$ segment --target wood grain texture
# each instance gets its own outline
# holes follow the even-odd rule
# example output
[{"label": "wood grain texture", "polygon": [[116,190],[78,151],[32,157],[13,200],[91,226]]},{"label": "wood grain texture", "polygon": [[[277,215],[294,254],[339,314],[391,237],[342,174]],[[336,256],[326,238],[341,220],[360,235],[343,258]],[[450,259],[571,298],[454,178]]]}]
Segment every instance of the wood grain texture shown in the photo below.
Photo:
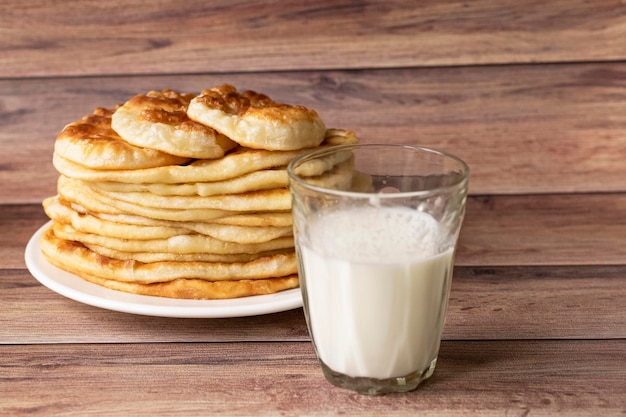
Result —
[{"label": "wood grain texture", "polygon": [[357,416],[414,414],[499,416],[504,415],[594,415],[613,416],[624,412],[626,404],[623,394],[626,387],[626,368],[615,365],[626,361],[626,340],[609,341],[477,342],[443,342],[435,375],[417,390],[407,394],[373,397],[363,396],[331,386],[323,378],[310,343],[221,344],[182,344],[108,345],[54,345],[0,346],[1,392],[0,414],[13,416],[62,414],[110,416],[124,414],[181,415],[352,415]]},{"label": "wood grain texture", "polygon": [[468,162],[471,168],[470,191],[474,194],[498,194],[626,191],[626,167],[623,156],[626,149],[626,64],[595,64],[414,69],[209,75],[80,78],[29,80],[0,80],[0,147],[13,150],[0,154],[0,203],[36,203],[54,193],[58,175],[51,162],[55,137],[66,124],[76,120],[99,106],[111,107],[139,93],[167,88],[193,92],[225,82],[266,92],[280,101],[309,106],[317,110],[329,126],[355,130],[364,142],[383,142],[417,144],[440,148],[457,154]]},{"label": "wood grain texture", "polygon": [[0,235],[0,270],[4,269],[25,268],[24,254],[25,248],[29,240],[39,227],[49,221],[40,203],[35,205],[9,205],[11,206],[0,205],[0,230],[4,230]]},{"label": "wood grain texture", "polygon": [[479,196],[468,199],[465,219],[460,233],[456,261],[457,265],[487,266],[492,265],[596,265],[624,264],[626,258],[626,193],[616,194],[579,194],[500,196]]},{"label": "wood grain texture", "polygon": [[489,0],[459,1],[357,1],[353,0],[304,2],[271,0],[260,2],[238,1],[174,1],[152,2],[144,0],[97,2],[84,0],[67,3],[8,0],[0,5],[0,50],[3,54],[0,78],[162,73],[252,72],[256,71],[468,65],[487,64],[623,60],[626,56],[626,5],[619,1],[562,0],[547,2],[535,0],[493,2]]},{"label": "wood grain texture", "polygon": [[[626,276],[626,266],[544,267],[457,267],[454,276],[443,340],[602,339],[626,338],[626,311],[623,307],[626,289],[622,282]],[[217,343],[224,342],[242,342],[309,341],[302,309],[261,316],[226,319],[174,319],[125,314],[85,305],[63,297],[42,286],[26,270],[0,270],[0,290],[2,297],[0,308],[0,344],[191,342]]]},{"label": "wood grain texture", "polygon": [[[83,304],[57,294],[40,284],[25,270],[0,270],[0,290],[3,294],[0,309],[0,344],[79,343],[131,343],[154,342],[204,342],[208,343],[235,342],[298,341],[308,341],[309,337],[301,308],[280,313],[249,317],[220,319],[180,319],[155,317],[115,312]],[[99,329],[96,331],[86,331],[86,329]],[[47,323],[56,323],[52,327]]]},{"label": "wood grain texture", "polygon": [[454,274],[444,338],[457,340],[586,339],[599,339],[626,338],[626,311],[623,307],[623,301],[626,297],[626,288],[623,284],[626,274],[626,266],[545,266],[523,267],[519,266],[499,267],[462,267],[456,266]]}]

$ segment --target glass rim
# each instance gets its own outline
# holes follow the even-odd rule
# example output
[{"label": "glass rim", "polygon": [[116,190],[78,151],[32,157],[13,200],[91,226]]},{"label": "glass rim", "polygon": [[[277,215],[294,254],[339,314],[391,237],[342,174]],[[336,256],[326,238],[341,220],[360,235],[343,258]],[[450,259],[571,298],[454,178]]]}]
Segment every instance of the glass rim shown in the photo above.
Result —
[{"label": "glass rim", "polygon": [[[435,194],[447,189],[455,188],[464,183],[467,183],[470,172],[470,167],[463,159],[449,152],[434,148],[425,146],[404,144],[370,143],[364,144],[359,143],[355,144],[347,144],[331,146],[312,150],[302,153],[291,160],[287,167],[288,179],[292,182],[300,186],[309,190],[336,196],[343,196],[355,198],[370,198],[374,195],[382,199],[394,199]],[[401,148],[424,152],[437,155],[445,159],[449,159],[458,163],[461,169],[461,174],[457,180],[452,183],[428,189],[412,191],[383,193],[379,192],[367,192],[339,190],[311,184],[307,182],[294,172],[294,167],[299,164],[316,158],[325,154],[358,148],[376,148],[374,147],[397,148]]]}]

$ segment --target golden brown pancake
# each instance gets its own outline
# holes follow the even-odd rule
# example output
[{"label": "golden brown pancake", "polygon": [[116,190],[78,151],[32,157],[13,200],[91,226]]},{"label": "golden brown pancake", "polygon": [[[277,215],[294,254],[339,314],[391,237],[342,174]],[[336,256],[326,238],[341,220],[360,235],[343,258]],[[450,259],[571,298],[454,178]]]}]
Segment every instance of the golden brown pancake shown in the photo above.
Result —
[{"label": "golden brown pancake", "polygon": [[[239,274],[231,279],[224,279],[212,281],[202,278],[172,278],[162,281],[135,281],[132,272],[129,280],[120,280],[115,270],[115,265],[121,265],[124,270],[131,271],[134,265],[138,264],[149,269],[159,270],[159,266],[172,262],[159,262],[152,264],[146,264],[135,261],[121,261],[108,258],[91,251],[77,242],[60,240],[49,229],[42,234],[41,243],[43,254],[51,264],[76,275],[88,281],[107,288],[136,294],[163,297],[185,299],[226,299],[268,294],[298,287],[299,282],[297,274],[290,274],[264,278],[241,278]],[[100,275],[92,274],[113,268],[114,276],[107,274]],[[203,262],[194,262],[195,265],[212,264]],[[181,272],[182,268],[175,268],[177,272]]]},{"label": "golden brown pancake", "polygon": [[207,196],[225,194],[235,194],[261,190],[279,188],[288,186],[288,177],[286,167],[281,168],[261,170],[242,175],[238,177],[222,181],[183,183],[172,184],[162,183],[144,183],[138,184],[110,181],[92,182],[95,187],[101,190],[115,192],[145,192],[165,196]]},{"label": "golden brown pancake", "polygon": [[296,274],[285,277],[263,279],[218,281],[212,282],[199,279],[178,279],[166,282],[159,282],[147,284],[134,282],[125,282],[100,278],[87,274],[82,274],[83,279],[107,288],[141,295],[167,297],[181,299],[228,299],[271,294],[299,287],[299,278]]},{"label": "golden brown pancake", "polygon": [[92,114],[85,116],[78,121],[68,124],[60,133],[55,140],[54,152],[68,160],[88,168],[105,170],[134,169],[150,168],[169,165],[175,165],[187,163],[190,159],[165,153],[158,150],[135,146],[122,139],[111,127],[111,118],[114,110],[110,110],[103,108],[96,108]]},{"label": "golden brown pancake", "polygon": [[[293,222],[292,212],[288,210],[289,211],[277,212],[236,213],[224,217],[208,220],[209,223],[238,226],[261,227],[271,226],[276,227],[292,226]],[[59,199],[66,205],[69,205],[75,211],[82,214],[88,214],[102,219],[120,223],[124,223],[136,225],[162,225],[175,227],[184,224],[193,229],[195,224],[202,225],[204,221],[172,221],[162,220],[136,215],[119,213],[115,214],[100,212],[96,212],[88,209],[84,206],[77,203],[64,200],[59,195]]]},{"label": "golden brown pancake", "polygon": [[190,195],[183,196],[169,195],[158,195],[148,192],[115,192],[99,189],[96,184],[79,180],[67,179],[76,187],[87,186],[97,193],[113,200],[120,201],[139,206],[158,209],[160,208],[178,210],[208,209],[236,212],[279,211],[291,209],[291,199],[288,188],[251,191],[237,194],[231,194],[204,196]]},{"label": "golden brown pancake", "polygon": [[63,200],[73,203],[86,209],[93,212],[114,215],[129,215],[145,217],[155,219],[177,221],[207,221],[238,214],[235,212],[214,209],[169,209],[149,207],[139,205],[115,199],[94,191],[90,187],[79,180],[67,178],[61,175],[58,180],[57,188],[58,194]]},{"label": "golden brown pancake", "polygon": [[202,262],[198,261],[182,262],[168,261],[145,263],[134,260],[122,260],[110,258],[93,252],[80,242],[63,238],[57,235],[56,224],[44,231],[40,240],[43,253],[50,262],[55,265],[61,265],[62,269],[80,276],[87,274],[92,276],[124,282],[148,283],[172,281],[179,278],[199,279],[209,281],[248,280],[274,278],[297,274],[297,265],[295,253],[279,254],[255,259],[249,262]]},{"label": "golden brown pancake", "polygon": [[169,252],[179,254],[201,253],[206,252],[216,254],[253,254],[270,251],[293,248],[293,237],[289,236],[276,238],[270,241],[254,243],[241,243],[224,241],[205,235],[195,233],[178,235],[167,238],[147,239],[126,239],[79,231],[68,224],[60,223],[55,221],[52,225],[55,235],[66,240],[72,240],[88,244],[96,245],[124,252]]},{"label": "golden brown pancake", "polygon": [[[151,183],[181,184],[222,181],[239,177],[256,171],[284,167],[288,165],[292,159],[304,152],[319,148],[308,148],[303,150],[283,151],[274,151],[262,150],[239,147],[221,158],[211,160],[203,159],[184,165],[174,165],[143,169],[129,170],[124,169],[114,170],[108,170],[90,169],[67,159],[56,153],[53,154],[53,164],[59,172],[69,177],[95,182],[102,181],[111,181],[134,184]],[[352,130],[330,129],[326,133],[326,138],[320,147],[326,147],[347,144],[357,143],[358,139]]]},{"label": "golden brown pancake", "polygon": [[304,107],[278,103],[274,101],[267,96],[250,90],[239,93],[236,88],[231,85],[223,85],[210,89],[203,90],[200,95],[192,99],[187,109],[187,113],[191,119],[213,128],[243,146],[257,149],[276,150],[297,150],[320,145],[324,139],[326,129],[324,123],[315,111]]},{"label": "golden brown pancake", "polygon": [[177,236],[195,233],[208,236],[223,241],[247,244],[248,243],[262,243],[282,237],[292,236],[293,230],[291,226],[249,226],[233,225],[205,222],[183,222],[155,221],[150,224],[140,224],[122,223],[100,218],[88,213],[81,213],[75,210],[70,204],[64,203],[56,196],[43,201],[44,210],[48,217],[60,223],[71,225],[76,231],[123,239],[139,240],[160,239],[166,239]]},{"label": "golden brown pancake", "polygon": [[230,139],[211,128],[189,119],[186,112],[188,104],[194,96],[190,94],[180,94],[171,90],[164,90],[160,92],[151,91],[146,94],[138,94],[116,109],[112,116],[112,128],[125,140],[134,145],[156,150],[183,157],[213,159],[222,157],[226,152],[237,145]]},{"label": "golden brown pancake", "polygon": [[112,249],[97,245],[83,243],[83,245],[94,252],[107,257],[127,261],[132,260],[147,263],[159,262],[163,261],[190,262],[192,261],[209,262],[235,263],[248,262],[264,257],[282,254],[292,253],[295,248],[289,248],[262,252],[251,254],[217,254],[206,252],[181,254],[170,252],[129,252]]},{"label": "golden brown pancake", "polygon": [[77,211],[67,202],[64,204],[58,196],[46,198],[43,202],[44,211],[49,218],[59,223],[71,225],[75,229],[81,232],[125,239],[131,238],[139,240],[156,239],[166,239],[175,236],[193,233],[193,230],[178,226],[178,223],[173,222],[164,224],[154,225],[137,225],[110,221],[99,218],[87,213],[81,213]]}]

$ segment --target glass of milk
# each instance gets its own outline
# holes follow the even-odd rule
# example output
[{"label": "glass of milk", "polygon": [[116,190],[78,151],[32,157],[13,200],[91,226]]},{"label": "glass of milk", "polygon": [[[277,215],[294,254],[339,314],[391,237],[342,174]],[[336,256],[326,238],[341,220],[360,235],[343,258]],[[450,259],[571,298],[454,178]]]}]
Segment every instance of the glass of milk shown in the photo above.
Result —
[{"label": "glass of milk", "polygon": [[372,395],[413,390],[434,373],[449,297],[455,247],[463,219],[468,186],[469,169],[465,162],[450,154],[422,147],[384,144],[360,144],[329,147],[307,153],[293,160],[288,167],[293,206],[294,232],[304,310],[310,335],[326,379],[335,385]]}]

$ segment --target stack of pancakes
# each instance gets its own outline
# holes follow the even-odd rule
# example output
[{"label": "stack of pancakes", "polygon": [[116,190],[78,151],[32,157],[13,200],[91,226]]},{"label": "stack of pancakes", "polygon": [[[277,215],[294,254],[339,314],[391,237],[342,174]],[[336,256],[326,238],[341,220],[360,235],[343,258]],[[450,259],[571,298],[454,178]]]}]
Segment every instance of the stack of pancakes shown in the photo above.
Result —
[{"label": "stack of pancakes", "polygon": [[45,200],[43,206],[52,223],[41,237],[42,252],[51,264],[105,287],[138,294],[191,299],[221,299],[272,293],[298,287],[297,265],[292,232],[291,204],[286,166],[297,155],[316,148],[358,142],[352,131],[327,128],[314,110],[303,107],[277,103],[265,95],[250,91],[240,93],[233,86],[225,85],[202,91],[199,95],[178,93],[170,90],[140,94],[113,109],[101,108],[64,128],[55,141],[53,164],[60,173],[56,195]]}]

